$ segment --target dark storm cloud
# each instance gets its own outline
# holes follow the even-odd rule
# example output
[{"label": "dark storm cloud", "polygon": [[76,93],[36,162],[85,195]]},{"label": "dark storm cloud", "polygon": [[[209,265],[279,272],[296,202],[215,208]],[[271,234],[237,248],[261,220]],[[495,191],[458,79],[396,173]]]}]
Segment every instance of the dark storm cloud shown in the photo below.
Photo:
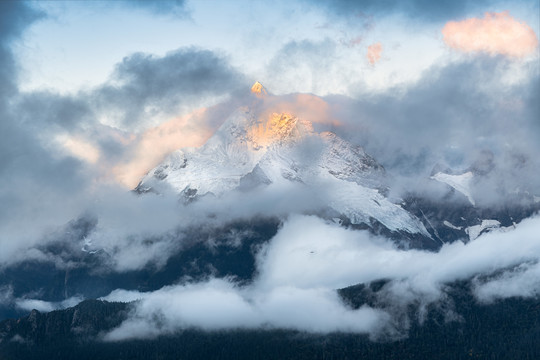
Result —
[{"label": "dark storm cloud", "polygon": [[13,94],[16,90],[14,83],[16,71],[16,65],[10,47],[11,41],[19,37],[25,28],[31,23],[45,15],[29,7],[26,3],[19,1],[2,1],[0,4],[0,92],[0,101],[5,101],[5,97]]},{"label": "dark storm cloud", "polygon": [[[17,70],[10,45],[13,40],[20,36],[26,26],[44,15],[37,12],[27,6],[25,2],[11,1],[0,2],[0,73],[2,92],[0,96],[0,111],[2,119],[0,123],[0,174],[4,176],[3,196],[12,197],[13,193],[6,189],[11,185],[17,185],[17,174],[23,174],[29,177],[35,176],[42,171],[48,174],[57,172],[62,175],[66,175],[64,167],[70,168],[74,165],[61,160],[57,161],[46,154],[40,146],[38,136],[42,128],[31,123],[32,119],[21,119],[17,110],[8,105],[8,100],[12,100],[18,95],[16,85]],[[43,180],[46,185],[48,177],[45,176]],[[7,204],[3,203],[3,208]]]},{"label": "dark storm cloud", "polygon": [[[28,7],[27,3],[16,1],[0,2],[0,117],[0,174],[2,185],[0,189],[0,240],[2,248],[2,261],[9,258],[20,245],[21,238],[30,241],[40,236],[44,219],[49,217],[59,209],[61,214],[70,207],[65,204],[68,194],[76,193],[85,182],[79,175],[80,165],[75,159],[56,156],[47,149],[48,143],[41,138],[42,133],[47,131],[48,124],[39,125],[39,118],[21,118],[21,109],[13,106],[18,96],[16,84],[17,76],[17,68],[11,48],[11,42],[21,35],[25,28],[43,15]],[[35,112],[37,117],[41,116],[45,110]]]},{"label": "dark storm cloud", "polygon": [[20,1],[2,1],[0,4],[0,14],[2,21],[0,24],[0,39],[5,46],[5,40],[11,40],[18,37],[30,23],[44,16],[45,15],[28,6],[27,3]]},{"label": "dark storm cloud", "polygon": [[[26,3],[15,1],[0,2],[0,118],[0,174],[10,174],[20,167],[18,161],[33,154],[39,155],[39,151],[35,142],[35,137],[23,129],[19,120],[8,106],[8,101],[17,95],[16,79],[17,69],[11,48],[11,42],[19,36],[28,25],[43,15],[28,7]],[[7,196],[2,190],[1,195]]]},{"label": "dark storm cloud", "polygon": [[141,53],[134,54],[123,59],[121,63],[117,65],[111,79],[111,84],[106,84],[90,95],[99,109],[103,111],[115,111],[119,113],[119,121],[124,124],[129,125],[136,123],[157,113],[178,114],[178,110],[194,103],[203,106],[200,100],[226,95],[247,86],[242,75],[228,64],[227,59],[211,51],[192,48],[187,48],[172,52],[163,57],[158,57]]},{"label": "dark storm cloud", "polygon": [[65,95],[49,92],[31,92],[19,96],[15,105],[18,110],[17,118],[20,123],[36,132],[40,132],[49,128],[54,131],[59,129],[72,130],[90,125],[94,122],[93,113],[85,99],[81,97]]},{"label": "dark storm cloud", "polygon": [[443,0],[439,1],[423,0],[413,0],[409,1],[393,0],[340,0],[336,1],[320,0],[314,3],[341,16],[356,16],[361,14],[388,15],[398,13],[414,19],[430,22],[440,22],[461,17],[468,14],[468,12],[479,9],[490,3],[490,1],[484,0],[475,1],[467,0]]}]

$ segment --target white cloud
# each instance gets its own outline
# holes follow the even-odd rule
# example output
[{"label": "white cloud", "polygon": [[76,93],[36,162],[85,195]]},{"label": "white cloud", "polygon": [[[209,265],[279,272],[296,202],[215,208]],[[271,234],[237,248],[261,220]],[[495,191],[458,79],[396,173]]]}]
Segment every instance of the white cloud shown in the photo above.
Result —
[{"label": "white cloud", "polygon": [[[519,265],[527,261],[540,261],[540,237],[537,230],[540,225],[540,216],[525,220],[512,231],[488,233],[467,244],[461,242],[445,245],[438,253],[415,250],[400,250],[389,240],[372,236],[364,231],[352,231],[314,217],[297,215],[291,217],[258,257],[258,276],[251,285],[240,287],[231,279],[212,279],[199,283],[168,286],[154,292],[144,293],[117,290],[103,299],[117,301],[139,300],[129,319],[106,336],[106,340],[152,337],[164,333],[171,333],[187,327],[196,327],[208,330],[231,328],[285,328],[317,333],[323,333],[339,331],[365,333],[375,336],[382,333],[400,331],[389,312],[364,306],[357,310],[350,310],[339,298],[335,289],[359,283],[366,283],[384,278],[392,280],[382,294],[395,309],[406,309],[406,305],[414,302],[421,303],[420,316],[427,305],[443,299],[445,284]],[[539,266],[535,265],[476,287],[476,295],[483,301],[496,297],[521,296],[535,296],[537,292]]]},{"label": "white cloud", "polygon": [[303,330],[310,332],[325,333],[333,331],[341,331],[365,333],[379,329],[388,317],[384,312],[365,307],[355,310],[348,309],[343,305],[335,292],[327,289],[302,289],[291,287],[277,287],[268,292],[259,292],[249,288],[239,288],[228,279],[212,279],[206,282],[195,284],[169,286],[151,293],[125,293],[116,291],[103,299],[114,301],[125,301],[124,295],[130,298],[140,297],[140,299],[128,320],[105,336],[105,340],[113,341],[131,338],[146,338],[165,333],[171,333],[187,327],[195,327],[207,330],[239,328],[282,328]]},{"label": "white cloud", "polygon": [[18,308],[26,311],[37,310],[41,312],[49,312],[55,310],[62,309],[75,306],[83,300],[81,297],[75,296],[59,302],[52,302],[35,299],[20,298],[14,299],[15,305]]},{"label": "white cloud", "polygon": [[540,295],[540,263],[532,264],[524,264],[515,269],[509,271],[505,271],[502,275],[484,282],[476,280],[475,294],[478,299],[484,302],[489,303],[495,300],[516,297],[534,297]]}]

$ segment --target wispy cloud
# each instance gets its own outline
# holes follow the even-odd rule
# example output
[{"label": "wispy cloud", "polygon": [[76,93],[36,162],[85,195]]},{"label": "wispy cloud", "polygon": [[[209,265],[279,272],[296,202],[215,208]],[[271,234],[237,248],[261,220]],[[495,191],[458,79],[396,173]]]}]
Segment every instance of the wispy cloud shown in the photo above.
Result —
[{"label": "wispy cloud", "polygon": [[132,189],[148,171],[162,162],[167,155],[180,148],[201,146],[210,137],[212,130],[204,120],[205,109],[199,109],[190,114],[167,121],[155,127],[149,129],[134,138],[127,146],[134,149],[127,154],[127,159],[114,166],[110,171],[114,174],[119,182]]},{"label": "wispy cloud", "polygon": [[369,45],[367,49],[367,58],[370,64],[373,65],[378,62],[381,58],[382,51],[383,49],[382,44],[380,42]]}]

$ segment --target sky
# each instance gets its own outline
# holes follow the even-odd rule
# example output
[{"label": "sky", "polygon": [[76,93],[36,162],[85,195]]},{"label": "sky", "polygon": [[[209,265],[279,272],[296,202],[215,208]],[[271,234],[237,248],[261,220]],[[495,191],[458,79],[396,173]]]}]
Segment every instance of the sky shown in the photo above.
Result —
[{"label": "sky", "polygon": [[[21,80],[21,88],[25,90],[49,88],[64,92],[72,92],[86,86],[97,86],[106,81],[116,65],[125,57],[137,52],[141,52],[162,56],[173,50],[186,47],[203,48],[225,56],[232,66],[241,70],[250,80],[257,79],[276,94],[295,92],[310,92],[320,95],[356,92],[350,87],[357,82],[367,91],[382,90],[403,82],[416,80],[422,71],[437,62],[448,61],[449,52],[443,41],[442,27],[449,21],[483,16],[486,11],[497,13],[510,10],[512,16],[526,23],[537,35],[538,27],[537,4],[518,2],[514,4],[491,2],[490,6],[482,8],[474,2],[443,3],[430,11],[430,15],[422,15],[420,2],[416,5],[419,9],[401,9],[399,4],[378,9],[376,4],[371,14],[367,5],[350,6],[344,1],[331,6],[325,2],[294,2],[278,1],[276,6],[259,2],[239,1],[217,4],[208,1],[164,4],[157,10],[149,6],[112,5],[111,2],[95,1],[90,4],[79,2],[72,4],[52,2],[37,2],[33,5],[48,13],[47,18],[33,24],[26,32],[16,50],[24,73]],[[376,60],[379,64],[376,68],[366,55],[377,44],[382,50]],[[345,7],[351,7],[345,15]]]},{"label": "sky", "polygon": [[[174,149],[201,146],[237,107],[244,105],[252,84],[259,80],[276,100],[312,120],[320,130],[332,130],[353,143],[361,145],[393,174],[392,191],[397,193],[421,187],[436,165],[463,171],[479,161],[486,152],[493,154],[496,174],[474,189],[480,206],[500,205],[514,189],[524,189],[540,197],[540,140],[540,3],[536,0],[510,1],[344,1],[174,1],[0,1],[0,268],[29,259],[45,260],[35,248],[68,222],[90,212],[100,220],[94,241],[115,249],[116,271],[141,268],[175,247],[169,235],[149,249],[144,236],[174,232],[180,221],[192,222],[197,216],[178,208],[175,199],[152,197],[135,198],[129,191]],[[438,253],[406,252],[393,248],[388,238],[375,240],[362,232],[355,233],[302,214],[310,205],[310,195],[299,193],[297,207],[261,211],[270,215],[294,212],[258,261],[261,276],[250,288],[243,288],[230,279],[212,279],[200,284],[175,284],[151,294],[128,293],[119,288],[108,299],[143,298],[131,322],[108,336],[109,340],[149,336],[175,329],[175,317],[161,329],[152,324],[153,314],[169,306],[168,297],[179,299],[177,317],[185,319],[182,307],[193,308],[194,317],[184,322],[208,328],[237,326],[256,327],[266,324],[318,332],[341,330],[374,333],[392,314],[368,307],[355,311],[342,307],[332,289],[382,277],[401,278],[390,291],[439,298],[441,282],[469,277],[493,269],[486,265],[495,262],[501,269],[526,261],[518,272],[504,272],[499,279],[477,283],[476,295],[485,301],[511,294],[537,296],[540,251],[538,245],[538,217],[530,219],[514,232],[487,236],[477,243],[448,245]],[[312,229],[315,246],[325,247],[315,234],[326,233],[337,241],[334,254],[320,259],[318,271],[328,274],[315,279],[293,276],[301,270],[272,262],[289,253],[284,238],[302,247],[301,227]],[[230,215],[229,206],[239,201],[234,195],[218,203],[208,200],[197,207],[196,215],[213,210],[225,217],[244,216],[274,197],[265,193]],[[379,259],[380,263],[360,268],[353,262],[334,275],[335,260],[347,254]],[[307,298],[314,299],[312,311],[301,319],[282,317],[277,309],[297,309]],[[224,310],[209,302],[202,307],[194,300],[202,295],[231,298]],[[402,278],[402,267],[412,258],[419,263]],[[18,299],[22,307],[34,306],[39,299]],[[206,317],[209,308],[231,317]],[[524,248],[514,249],[509,243],[523,240]],[[436,264],[442,264],[442,270],[426,276]],[[320,313],[334,314],[318,321],[313,320]],[[292,259],[289,264],[303,264],[302,259]],[[393,268],[384,259],[395,259]]]}]

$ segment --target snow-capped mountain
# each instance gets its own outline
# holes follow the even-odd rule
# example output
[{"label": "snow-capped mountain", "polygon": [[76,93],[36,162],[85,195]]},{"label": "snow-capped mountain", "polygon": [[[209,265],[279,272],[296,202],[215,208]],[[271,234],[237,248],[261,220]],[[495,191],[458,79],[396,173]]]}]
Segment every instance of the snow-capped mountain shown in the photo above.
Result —
[{"label": "snow-capped mountain", "polygon": [[[202,147],[181,149],[173,153],[161,164],[149,172],[136,188],[137,192],[159,191],[166,185],[189,199],[210,194],[218,196],[233,190],[251,191],[258,187],[292,182],[315,188],[322,188],[329,198],[328,206],[341,216],[345,216],[352,224],[366,224],[371,227],[376,221],[392,232],[404,231],[410,234],[419,234],[426,237],[430,235],[420,220],[406,211],[401,206],[390,201],[385,195],[385,169],[360,147],[354,145],[331,132],[315,132],[309,119],[302,119],[289,112],[256,111],[249,107],[242,107],[234,112]],[[263,101],[267,93],[260,83],[253,85],[254,101]]]}]

